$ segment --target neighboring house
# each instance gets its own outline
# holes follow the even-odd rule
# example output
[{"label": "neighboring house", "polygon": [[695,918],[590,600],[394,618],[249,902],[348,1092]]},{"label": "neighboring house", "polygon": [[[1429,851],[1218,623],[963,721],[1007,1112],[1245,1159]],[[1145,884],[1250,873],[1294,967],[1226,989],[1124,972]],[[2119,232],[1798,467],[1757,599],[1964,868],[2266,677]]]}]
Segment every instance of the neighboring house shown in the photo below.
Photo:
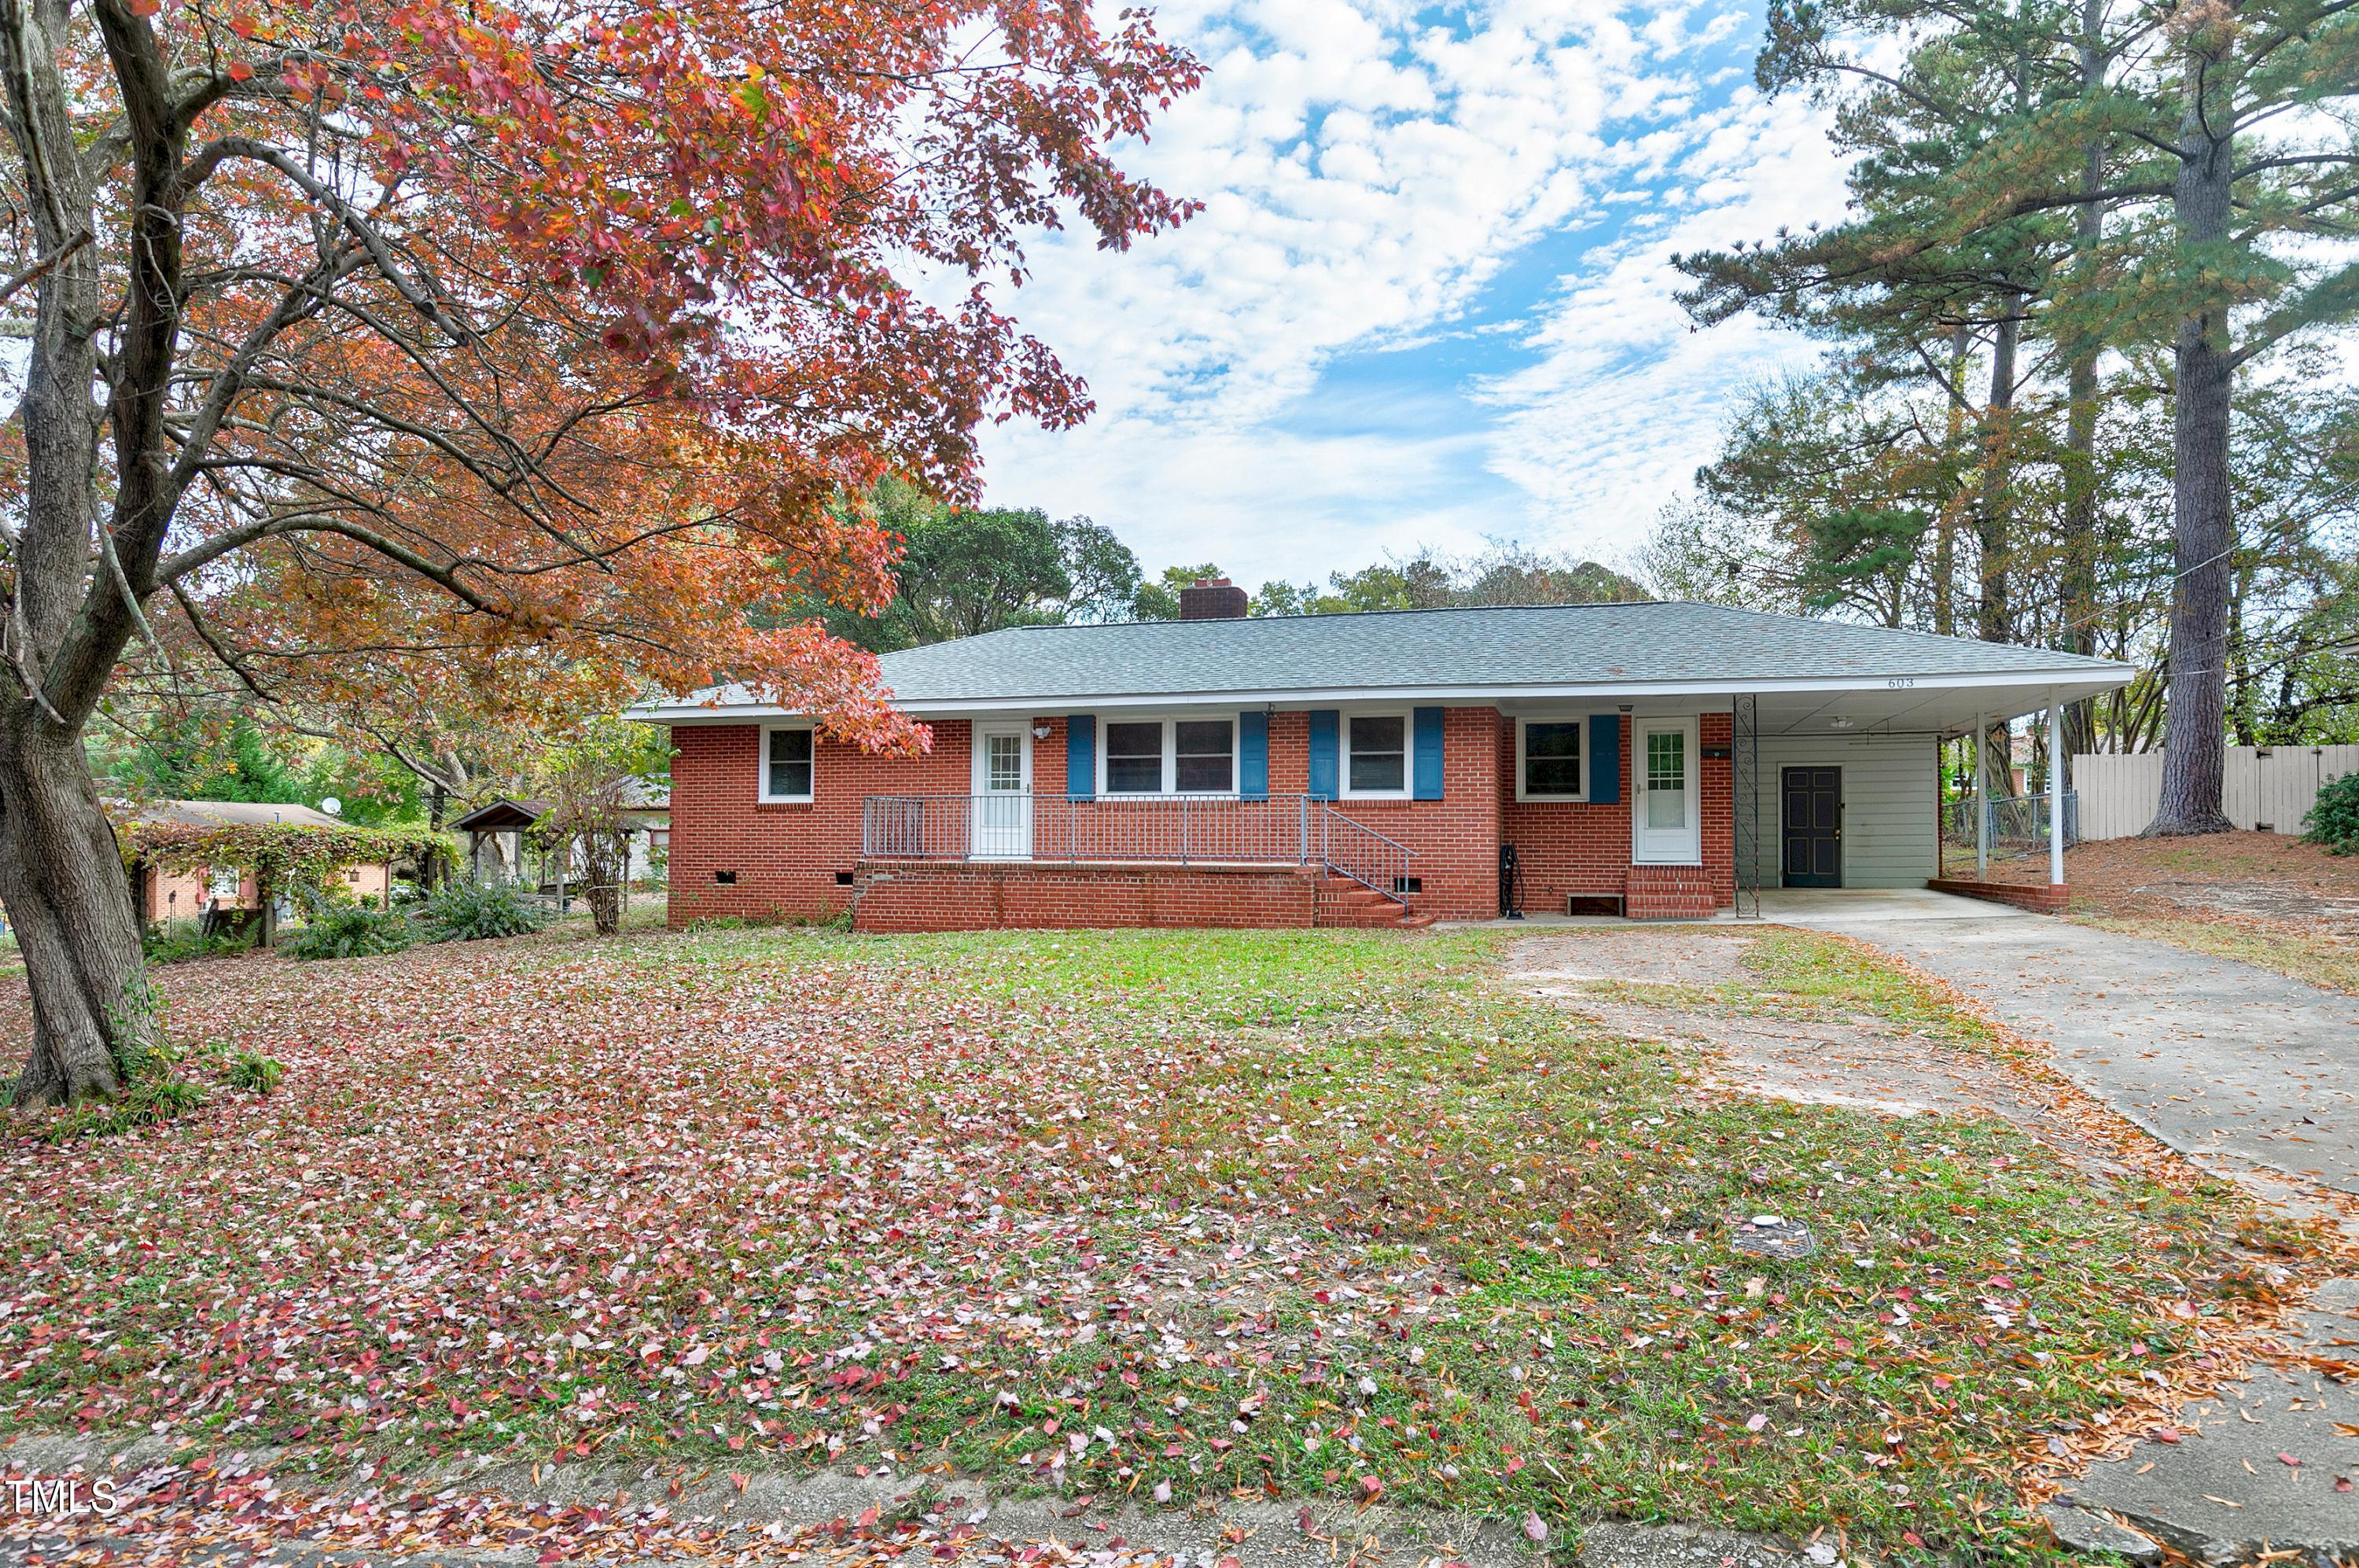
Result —
[{"label": "neighboring house", "polygon": [[[448,824],[452,833],[467,835],[469,876],[473,881],[527,882],[538,887],[557,888],[557,869],[549,855],[531,842],[531,831],[550,807],[546,800],[499,797],[473,810]],[[664,785],[634,779],[626,787],[627,879],[636,882],[652,877],[660,866],[669,842],[669,794]],[[569,879],[579,877],[579,855],[568,868]]]},{"label": "neighboring house", "polygon": [[1640,919],[1710,915],[1746,887],[1914,887],[1939,875],[1937,742],[1995,717],[2043,710],[2125,684],[2126,666],[2049,651],[1694,604],[1616,604],[1245,618],[1244,592],[1219,582],[1184,591],[1181,621],[1019,628],[883,656],[883,676],[899,707],[931,724],[931,753],[917,759],[870,756],[732,686],[646,704],[630,715],[673,731],[670,917],[825,917],[852,904],[856,926],[873,931],[1026,926],[1369,924],[1496,916],[1507,894],[1525,910],[1616,909]]},{"label": "neighboring house", "polygon": [[[198,873],[169,873],[145,862],[134,868],[143,922],[200,918],[209,899],[222,911],[253,912],[260,907],[253,867],[223,864]],[[298,804],[164,800],[127,809],[129,819],[144,822],[213,826],[278,822],[338,830],[348,825],[339,819]],[[386,865],[355,865],[342,867],[342,883],[356,900],[383,904],[391,883],[391,869]]]}]

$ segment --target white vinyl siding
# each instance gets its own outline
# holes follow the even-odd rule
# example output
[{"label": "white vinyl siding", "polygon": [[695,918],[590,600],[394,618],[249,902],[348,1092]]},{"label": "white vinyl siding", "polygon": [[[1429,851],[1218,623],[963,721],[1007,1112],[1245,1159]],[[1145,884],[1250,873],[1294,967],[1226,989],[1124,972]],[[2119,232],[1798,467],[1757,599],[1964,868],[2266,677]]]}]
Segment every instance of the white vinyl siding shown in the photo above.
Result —
[{"label": "white vinyl siding", "polygon": [[1767,889],[1781,887],[1782,802],[1780,793],[1781,770],[1792,765],[1840,768],[1843,805],[1841,862],[1843,885],[1848,887],[1919,887],[1936,875],[1936,743],[1931,735],[1843,737],[1843,735],[1764,735],[1759,742],[1759,885]]}]

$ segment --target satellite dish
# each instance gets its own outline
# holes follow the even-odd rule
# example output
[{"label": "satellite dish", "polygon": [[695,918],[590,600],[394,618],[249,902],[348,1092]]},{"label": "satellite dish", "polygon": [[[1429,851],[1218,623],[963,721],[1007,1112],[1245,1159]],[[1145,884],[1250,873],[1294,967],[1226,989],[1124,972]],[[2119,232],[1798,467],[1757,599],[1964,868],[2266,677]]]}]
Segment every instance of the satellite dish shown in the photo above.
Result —
[{"label": "satellite dish", "polygon": [[337,797],[330,796],[321,800],[321,809],[324,813],[332,816],[340,814],[342,808],[342,802]]}]

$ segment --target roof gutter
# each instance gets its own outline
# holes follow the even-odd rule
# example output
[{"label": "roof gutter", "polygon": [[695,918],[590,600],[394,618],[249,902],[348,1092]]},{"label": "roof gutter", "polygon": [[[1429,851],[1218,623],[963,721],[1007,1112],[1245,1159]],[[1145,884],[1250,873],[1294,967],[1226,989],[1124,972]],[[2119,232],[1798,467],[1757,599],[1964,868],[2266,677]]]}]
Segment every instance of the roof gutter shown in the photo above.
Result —
[{"label": "roof gutter", "polygon": [[[906,713],[920,719],[988,713],[1222,705],[1293,708],[1390,702],[1473,704],[1512,701],[1627,701],[1650,697],[1733,696],[1742,691],[1760,696],[1859,691],[2033,690],[2071,701],[2116,689],[2136,677],[2131,666],[2090,659],[2067,670],[2035,670],[1984,673],[1792,678],[1743,681],[1724,680],[1535,685],[1448,685],[1384,688],[1362,687],[1125,694],[1042,694],[907,702],[897,704]],[[622,713],[626,720],[657,724],[733,724],[808,716],[777,705],[663,702],[635,705]]]}]

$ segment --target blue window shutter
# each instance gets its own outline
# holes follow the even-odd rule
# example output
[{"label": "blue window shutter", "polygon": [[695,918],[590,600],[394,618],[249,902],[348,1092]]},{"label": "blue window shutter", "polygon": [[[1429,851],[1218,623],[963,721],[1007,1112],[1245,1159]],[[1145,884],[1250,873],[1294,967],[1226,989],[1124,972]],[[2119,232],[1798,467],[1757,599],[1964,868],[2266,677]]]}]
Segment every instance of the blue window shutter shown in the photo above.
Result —
[{"label": "blue window shutter", "polygon": [[1443,797],[1443,735],[1444,710],[1438,706],[1413,709],[1413,799],[1437,800]]},{"label": "blue window shutter", "polygon": [[1308,770],[1308,793],[1314,798],[1332,800],[1339,798],[1339,710],[1313,710],[1309,713]]},{"label": "blue window shutter", "polygon": [[1093,714],[1073,714],[1067,719],[1067,792],[1069,799],[1088,800],[1094,798],[1094,758],[1096,722]]},{"label": "blue window shutter", "polygon": [[1239,794],[1246,800],[1266,800],[1269,792],[1268,776],[1267,716],[1265,711],[1240,712],[1237,727],[1237,760]]},{"label": "blue window shutter", "polygon": [[1617,803],[1620,800],[1620,714],[1611,713],[1592,714],[1589,721],[1588,800],[1593,803]]}]

